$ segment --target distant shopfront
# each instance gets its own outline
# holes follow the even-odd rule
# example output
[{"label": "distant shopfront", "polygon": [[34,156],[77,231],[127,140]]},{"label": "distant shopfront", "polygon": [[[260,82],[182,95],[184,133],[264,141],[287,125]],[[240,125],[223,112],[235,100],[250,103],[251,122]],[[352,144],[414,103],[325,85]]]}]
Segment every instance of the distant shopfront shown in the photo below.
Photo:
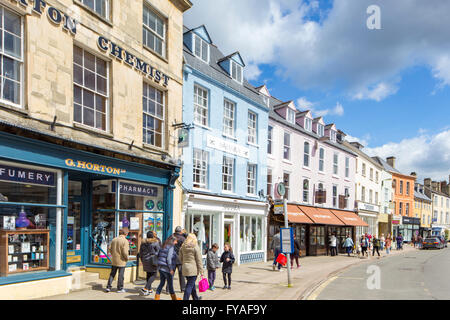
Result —
[{"label": "distant shopfront", "polygon": [[[332,233],[335,233],[337,240],[338,252],[344,253],[345,249],[341,246],[349,234],[355,241],[356,228],[368,225],[358,217],[354,212],[334,209],[328,209],[292,204],[288,204],[288,218],[290,226],[294,228],[296,237],[300,244],[302,256],[313,256],[330,254],[328,243]],[[282,215],[278,216],[271,214],[270,218],[269,241],[280,227],[284,226]]]},{"label": "distant shopfront", "polygon": [[411,242],[412,238],[412,237],[417,236],[419,235],[420,223],[421,223],[420,218],[402,216],[402,225],[399,229],[399,232],[401,232],[404,240],[406,242]]},{"label": "distant shopfront", "polygon": [[361,235],[367,233],[371,235],[378,235],[378,222],[379,206],[374,205],[366,203],[359,201],[358,204],[358,214],[363,221],[368,225],[364,227],[357,228],[357,239],[360,239]]},{"label": "distant shopfront", "polygon": [[232,198],[212,196],[204,194],[190,193],[186,193],[186,201],[183,212],[185,224],[185,229],[189,232],[196,234],[204,260],[208,251],[215,242],[219,245],[219,254],[223,251],[224,244],[229,243],[233,250],[237,264],[252,262],[265,261],[267,257],[266,246],[266,229],[267,203],[263,201],[254,201]]},{"label": "distant shopfront", "polygon": [[131,230],[129,237],[131,259],[135,259],[140,240],[145,237],[147,231],[154,230],[163,241],[171,232],[173,184],[178,175],[179,168],[168,165],[164,168],[121,160],[4,133],[0,133],[0,213],[2,240],[5,244],[0,247],[1,270],[0,285],[5,284],[66,276],[71,275],[65,271],[72,266],[87,266],[91,268],[109,268],[110,262],[109,244],[123,226]]}]

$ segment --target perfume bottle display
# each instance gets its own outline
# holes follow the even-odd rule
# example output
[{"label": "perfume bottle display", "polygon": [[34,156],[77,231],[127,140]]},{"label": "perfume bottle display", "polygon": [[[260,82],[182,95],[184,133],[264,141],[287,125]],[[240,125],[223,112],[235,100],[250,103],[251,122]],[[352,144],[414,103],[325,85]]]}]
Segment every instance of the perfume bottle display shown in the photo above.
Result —
[{"label": "perfume bottle display", "polygon": [[26,228],[30,225],[30,221],[28,219],[26,215],[26,213],[24,209],[24,205],[23,207],[22,205],[21,210],[19,214],[19,218],[16,221],[16,228],[22,229]]}]

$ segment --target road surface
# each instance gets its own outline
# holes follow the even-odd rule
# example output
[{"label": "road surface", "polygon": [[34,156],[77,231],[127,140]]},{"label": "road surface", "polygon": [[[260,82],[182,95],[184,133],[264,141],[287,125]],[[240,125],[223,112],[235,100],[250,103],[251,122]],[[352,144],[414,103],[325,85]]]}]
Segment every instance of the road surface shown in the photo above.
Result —
[{"label": "road surface", "polygon": [[403,254],[385,259],[378,259],[371,257],[369,261],[351,268],[327,280],[310,295],[309,299],[316,300],[401,300],[450,300],[450,272],[446,271],[450,269],[450,247],[439,250],[416,250]]}]

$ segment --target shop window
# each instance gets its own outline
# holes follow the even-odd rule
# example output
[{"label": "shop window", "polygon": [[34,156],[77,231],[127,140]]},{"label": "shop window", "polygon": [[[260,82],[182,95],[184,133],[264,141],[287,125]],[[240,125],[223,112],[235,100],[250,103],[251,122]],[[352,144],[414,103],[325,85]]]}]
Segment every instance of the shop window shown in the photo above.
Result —
[{"label": "shop window", "polygon": [[0,6],[0,78],[0,90],[1,94],[0,99],[18,106],[22,106],[23,76],[23,58],[22,54],[23,40],[23,27],[22,18],[18,15],[8,10],[2,6]]},{"label": "shop window", "polygon": [[108,91],[108,67],[107,62],[84,50],[74,45],[73,56],[73,72],[74,121],[98,129],[106,131],[108,128],[109,89]]},{"label": "shop window", "polygon": [[143,142],[150,145],[158,147],[163,147],[164,139],[164,124],[165,102],[165,96],[164,92],[153,87],[144,82],[143,85]]},{"label": "shop window", "polygon": [[240,215],[240,252],[249,252],[253,251],[262,250],[262,218],[257,216],[248,216]]},{"label": "shop window", "polygon": [[60,264],[57,264],[56,257],[57,251],[61,252],[61,243],[56,243],[57,237],[61,237],[61,229],[57,229],[56,221],[58,214],[62,219],[62,207],[57,205],[63,200],[57,198],[58,190],[58,171],[28,166],[24,167],[11,163],[0,163],[0,236],[3,242],[0,248],[0,277],[25,274],[29,272],[39,271],[44,272],[60,269]]},{"label": "shop window", "polygon": [[219,229],[219,214],[209,214],[195,213],[193,214],[187,214],[185,220],[185,227],[188,233],[194,233],[197,237],[198,243],[203,255],[206,255],[209,248],[215,243],[220,244],[219,237],[220,232]]},{"label": "shop window", "polygon": [[148,48],[160,55],[165,57],[166,45],[166,30],[167,28],[165,19],[161,17],[147,6],[145,4],[143,7],[143,44]]}]

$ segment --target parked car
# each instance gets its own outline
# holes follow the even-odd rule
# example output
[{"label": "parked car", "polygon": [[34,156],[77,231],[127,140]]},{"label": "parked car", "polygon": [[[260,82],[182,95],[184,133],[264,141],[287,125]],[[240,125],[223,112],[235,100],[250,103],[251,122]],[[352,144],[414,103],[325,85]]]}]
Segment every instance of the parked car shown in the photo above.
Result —
[{"label": "parked car", "polygon": [[446,242],[445,237],[440,235],[441,236],[437,236],[441,241],[444,245],[444,247],[447,247],[447,240]]},{"label": "parked car", "polygon": [[444,245],[441,240],[438,236],[433,236],[435,237],[428,237],[423,240],[423,249],[427,249],[432,248],[440,249],[444,248]]}]

